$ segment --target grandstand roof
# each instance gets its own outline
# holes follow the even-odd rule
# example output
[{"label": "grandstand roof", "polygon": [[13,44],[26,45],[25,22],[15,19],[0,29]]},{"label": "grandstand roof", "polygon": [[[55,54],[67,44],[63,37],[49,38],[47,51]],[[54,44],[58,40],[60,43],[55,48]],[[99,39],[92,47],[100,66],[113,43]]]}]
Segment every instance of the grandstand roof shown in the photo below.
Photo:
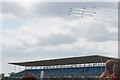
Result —
[{"label": "grandstand roof", "polygon": [[11,63],[7,63],[10,64],[16,65],[29,67],[30,66],[48,66],[63,65],[77,64],[81,64],[94,63],[102,63],[100,62],[104,63],[109,59],[116,59],[118,58],[106,57],[106,56],[93,55],[91,56],[74,57],[67,58],[55,59],[48,60],[34,61],[25,62]]}]

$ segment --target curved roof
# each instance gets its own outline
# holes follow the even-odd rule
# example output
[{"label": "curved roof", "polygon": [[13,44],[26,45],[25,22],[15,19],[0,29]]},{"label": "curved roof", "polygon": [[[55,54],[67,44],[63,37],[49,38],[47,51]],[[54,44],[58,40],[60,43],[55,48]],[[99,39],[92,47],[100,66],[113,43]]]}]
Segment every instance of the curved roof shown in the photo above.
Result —
[{"label": "curved roof", "polygon": [[48,66],[63,65],[77,64],[81,64],[94,63],[102,63],[100,62],[104,63],[109,59],[116,59],[118,58],[106,57],[106,56],[93,55],[91,56],[74,57],[66,58],[54,59],[48,60],[34,61],[25,62],[11,63],[7,63],[10,64],[22,66],[30,67],[31,66]]}]

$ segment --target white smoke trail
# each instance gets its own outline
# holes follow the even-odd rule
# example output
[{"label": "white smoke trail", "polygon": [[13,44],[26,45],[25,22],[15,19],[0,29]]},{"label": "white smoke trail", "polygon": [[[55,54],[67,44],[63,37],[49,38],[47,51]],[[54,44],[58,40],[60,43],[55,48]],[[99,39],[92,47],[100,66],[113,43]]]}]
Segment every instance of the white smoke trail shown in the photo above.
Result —
[{"label": "white smoke trail", "polygon": [[[118,10],[114,9],[107,8],[103,8],[97,7],[99,8],[94,8],[84,9],[76,8],[72,8],[70,12],[72,13],[70,14],[75,14],[75,12],[77,16],[79,14],[80,15],[84,15],[82,16],[87,15],[93,15],[100,14],[112,16],[113,15],[118,15]],[[77,13],[78,13],[78,14],[77,15]]]}]

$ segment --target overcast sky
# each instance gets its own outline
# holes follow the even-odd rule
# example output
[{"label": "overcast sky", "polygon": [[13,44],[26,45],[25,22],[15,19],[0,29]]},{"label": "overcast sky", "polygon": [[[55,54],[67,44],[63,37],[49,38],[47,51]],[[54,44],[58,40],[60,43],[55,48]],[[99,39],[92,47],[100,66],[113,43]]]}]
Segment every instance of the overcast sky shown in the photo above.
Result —
[{"label": "overcast sky", "polygon": [[[70,2],[72,3],[66,2],[31,2],[33,3],[23,2],[19,3],[13,2],[3,2],[2,5],[2,11],[0,11],[0,20],[2,20],[2,35],[0,35],[0,39],[1,41],[3,35],[3,38],[2,55],[2,59],[3,65],[2,72],[8,73],[14,70],[14,68],[12,65],[8,65],[8,62],[15,62],[28,61],[41,60],[57,58],[71,57],[75,57],[91,55],[100,55],[104,56],[117,57],[118,53],[118,24],[117,17],[118,3],[110,2],[112,3],[104,2],[93,2],[95,3],[89,2]],[[68,16],[70,8],[81,8],[85,7],[87,8],[91,8],[95,5],[97,12],[98,13],[92,16],[94,17],[86,16],[82,18],[78,16]]]}]

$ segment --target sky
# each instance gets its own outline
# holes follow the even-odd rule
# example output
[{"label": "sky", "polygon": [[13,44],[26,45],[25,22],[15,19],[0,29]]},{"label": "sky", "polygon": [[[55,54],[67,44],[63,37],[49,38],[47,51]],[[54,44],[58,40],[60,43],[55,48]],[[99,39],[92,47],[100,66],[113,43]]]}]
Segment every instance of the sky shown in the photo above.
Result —
[{"label": "sky", "polygon": [[[0,71],[1,72],[5,72],[3,73],[7,74],[12,71],[14,71],[15,66],[7,64],[10,62],[18,62],[33,61],[40,60],[53,59],[69,57],[75,57],[93,55],[99,55],[113,57],[118,57],[118,21],[117,17],[118,9],[118,3],[116,2],[30,2],[32,3],[24,2],[2,2],[2,11],[0,11],[0,21],[2,21],[2,25],[0,37],[0,40],[2,40],[0,51],[2,52],[1,56],[2,62],[2,71]],[[80,16],[76,16],[68,15],[70,10],[70,8],[81,8],[85,7],[87,8],[91,8],[95,5],[97,12],[98,13],[92,16],[94,17],[86,16],[82,18]],[[21,67],[17,67],[17,70],[24,69]]]}]

